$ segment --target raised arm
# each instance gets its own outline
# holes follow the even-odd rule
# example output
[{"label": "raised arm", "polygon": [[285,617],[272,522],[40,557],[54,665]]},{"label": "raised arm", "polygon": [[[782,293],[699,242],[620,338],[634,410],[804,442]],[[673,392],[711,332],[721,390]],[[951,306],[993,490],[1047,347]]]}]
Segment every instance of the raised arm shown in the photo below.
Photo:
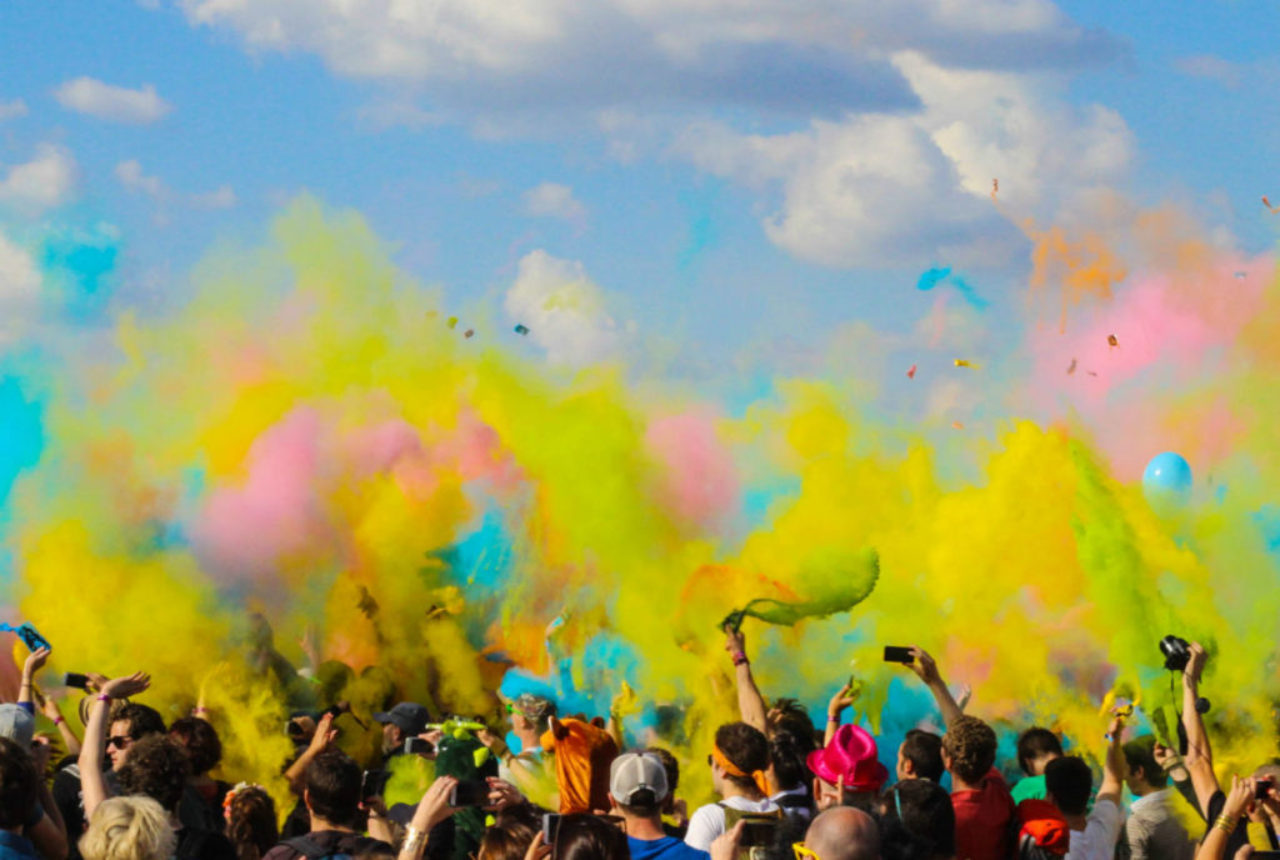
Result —
[{"label": "raised arm", "polygon": [[81,750],[81,743],[61,713],[55,698],[46,691],[43,695],[42,713],[54,723],[63,741],[68,755],[73,756],[78,756]]},{"label": "raised arm", "polygon": [[962,709],[953,697],[941,676],[935,660],[926,652],[917,646],[912,646],[911,650],[914,660],[909,666],[925,684],[933,695],[943,718],[944,724],[948,727],[963,714]]},{"label": "raised arm", "polygon": [[285,777],[294,793],[301,798],[303,791],[303,777],[307,768],[313,760],[331,744],[337,735],[337,730],[332,728],[333,714],[326,711],[321,717],[308,747],[286,771]]},{"label": "raised arm", "polygon": [[68,841],[65,826],[59,809],[53,797],[46,777],[51,753],[51,748],[46,737],[37,737],[33,744],[33,754],[39,779],[37,793],[37,798],[44,813],[36,824],[25,831],[24,835],[32,842],[40,856],[46,860],[62,860],[68,856]]},{"label": "raised arm", "polygon": [[1228,842],[1235,830],[1241,817],[1245,814],[1254,794],[1254,781],[1233,776],[1231,790],[1227,797],[1221,816],[1211,824],[1209,831],[1195,856],[1195,860],[1222,860],[1225,856]]},{"label": "raised arm", "polygon": [[1124,718],[1118,714],[1113,717],[1106,734],[1107,744],[1104,759],[1103,779],[1097,795],[1097,800],[1109,799],[1119,808],[1124,784],[1125,763],[1121,741],[1124,725]]},{"label": "raised arm", "polygon": [[1220,787],[1213,769],[1212,749],[1202,718],[1196,707],[1199,696],[1199,685],[1204,667],[1207,661],[1207,653],[1200,643],[1194,641],[1190,646],[1191,655],[1183,674],[1182,722],[1186,732],[1188,745],[1184,762],[1190,776],[1197,803],[1203,815],[1207,815],[1211,798]]},{"label": "raised arm", "polygon": [[133,675],[112,679],[103,684],[100,693],[92,704],[79,760],[85,820],[90,820],[98,805],[109,796],[104,779],[103,759],[110,712],[111,699],[124,699],[144,691],[150,686],[150,676],[139,672]]},{"label": "raised arm", "polygon": [[424,794],[414,813],[406,832],[405,840],[398,855],[398,860],[421,860],[431,831],[439,824],[458,811],[449,805],[450,794],[458,782],[454,777],[443,776],[436,779]]},{"label": "raised arm", "polygon": [[765,701],[754,680],[749,661],[745,652],[745,638],[741,631],[726,625],[725,629],[726,637],[725,649],[731,654],[735,667],[736,682],[740,715],[742,721],[768,735]]},{"label": "raised arm", "polygon": [[28,655],[24,663],[17,704],[34,715],[33,692],[34,677],[44,665],[50,653],[50,648],[39,648]]},{"label": "raised arm", "polygon": [[823,743],[824,747],[829,745],[834,737],[841,721],[844,709],[854,704],[859,696],[859,691],[855,690],[852,684],[845,684],[830,700],[827,712],[827,721]]}]

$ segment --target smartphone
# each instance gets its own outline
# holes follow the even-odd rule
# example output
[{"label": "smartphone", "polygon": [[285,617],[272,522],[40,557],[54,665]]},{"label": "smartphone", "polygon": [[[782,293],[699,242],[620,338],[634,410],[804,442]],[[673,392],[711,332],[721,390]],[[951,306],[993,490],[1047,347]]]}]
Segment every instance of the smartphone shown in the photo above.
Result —
[{"label": "smartphone", "polygon": [[489,788],[486,782],[482,780],[462,780],[457,783],[451,793],[449,803],[452,808],[477,807],[485,805],[488,801]]},{"label": "smartphone", "polygon": [[914,662],[914,657],[909,647],[897,646],[884,646],[884,661],[909,665]]},{"label": "smartphone", "polygon": [[391,775],[388,770],[379,769],[364,771],[362,778],[361,793],[361,798],[381,797],[385,791],[386,785]]},{"label": "smartphone", "polygon": [[49,648],[51,651],[51,644],[28,622],[24,622],[14,630],[15,634],[20,638],[29,650],[33,652],[41,648]]},{"label": "smartphone", "polygon": [[417,737],[405,739],[403,749],[403,753],[407,755],[432,755],[435,751],[435,746],[429,741]]},{"label": "smartphone", "polygon": [[75,673],[66,673],[64,679],[64,686],[71,688],[75,688],[87,691],[89,680],[87,674]]},{"label": "smartphone", "polygon": [[558,835],[558,830],[562,815],[554,813],[545,813],[542,818],[542,830],[545,844],[555,846]]},{"label": "smartphone", "polygon": [[739,847],[766,847],[773,845],[778,820],[761,820],[743,819],[744,824]]},{"label": "smartphone", "polygon": [[1255,787],[1255,799],[1262,799],[1267,797],[1274,787],[1274,781],[1270,778],[1264,778],[1257,781]]}]

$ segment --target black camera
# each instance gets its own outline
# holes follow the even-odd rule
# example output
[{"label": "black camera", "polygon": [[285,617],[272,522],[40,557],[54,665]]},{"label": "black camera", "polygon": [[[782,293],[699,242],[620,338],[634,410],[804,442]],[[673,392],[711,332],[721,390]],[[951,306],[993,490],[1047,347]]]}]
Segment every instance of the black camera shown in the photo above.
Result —
[{"label": "black camera", "polygon": [[1184,671],[1191,657],[1189,641],[1174,635],[1168,635],[1159,641],[1159,649],[1165,656],[1164,666],[1168,670],[1178,672]]}]

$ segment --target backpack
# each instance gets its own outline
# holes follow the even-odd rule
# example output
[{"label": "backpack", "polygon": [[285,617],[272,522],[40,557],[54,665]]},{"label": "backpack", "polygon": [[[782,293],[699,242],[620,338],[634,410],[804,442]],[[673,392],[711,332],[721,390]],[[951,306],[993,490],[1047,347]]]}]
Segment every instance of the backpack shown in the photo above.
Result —
[{"label": "backpack", "polygon": [[1056,860],[1066,855],[1070,842],[1070,829],[1062,813],[1049,801],[1038,799],[1028,799],[1018,803],[1012,824],[1017,828],[1015,857],[1019,860]]},{"label": "backpack", "polygon": [[[770,812],[752,812],[739,810],[722,802],[715,804],[723,810],[725,818],[725,832],[729,831],[740,821],[765,821],[779,823],[786,817],[786,813],[780,808]],[[737,856],[736,860],[761,860],[770,846],[757,846],[753,847],[740,847]]]}]

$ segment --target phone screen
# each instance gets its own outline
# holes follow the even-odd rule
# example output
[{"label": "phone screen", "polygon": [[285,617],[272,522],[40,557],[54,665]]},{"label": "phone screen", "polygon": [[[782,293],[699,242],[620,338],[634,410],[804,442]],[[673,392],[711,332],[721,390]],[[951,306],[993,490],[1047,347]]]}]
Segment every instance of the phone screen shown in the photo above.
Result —
[{"label": "phone screen", "polygon": [[772,820],[766,821],[745,819],[740,842],[740,847],[760,847],[769,846],[773,844],[777,822]]},{"label": "phone screen", "polygon": [[75,688],[83,690],[87,689],[89,680],[87,675],[78,673],[66,673],[64,679],[64,686],[71,688]]},{"label": "phone screen", "polygon": [[544,813],[542,832],[543,830],[545,844],[554,846],[556,842],[561,816],[555,813]]},{"label": "phone screen", "polygon": [[459,781],[450,795],[450,806],[456,808],[483,806],[487,802],[488,792],[488,785],[484,781],[476,780]]},{"label": "phone screen", "polygon": [[386,770],[379,769],[364,772],[362,780],[362,798],[379,797],[383,795],[391,774]]},{"label": "phone screen", "polygon": [[899,646],[884,646],[884,661],[889,662],[906,664],[910,664],[914,662],[914,658],[909,647]]}]

